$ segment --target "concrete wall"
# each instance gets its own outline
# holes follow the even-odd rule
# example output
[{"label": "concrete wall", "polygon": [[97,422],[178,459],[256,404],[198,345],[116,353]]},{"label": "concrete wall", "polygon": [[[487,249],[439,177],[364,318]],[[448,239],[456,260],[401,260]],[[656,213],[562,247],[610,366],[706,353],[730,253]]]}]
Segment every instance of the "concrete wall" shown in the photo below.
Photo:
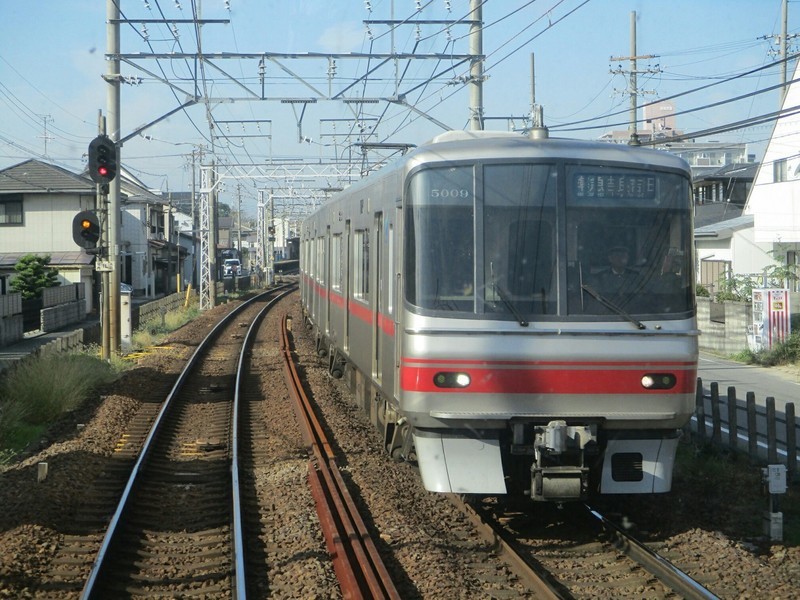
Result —
[{"label": "concrete wall", "polygon": [[[714,303],[714,320],[712,320],[712,303],[709,297],[697,297],[698,313],[698,326],[701,331],[699,342],[699,349],[727,355],[735,354],[747,349],[747,326],[751,324],[752,318],[752,307],[750,303],[734,302]],[[720,322],[722,318],[725,322]]]},{"label": "concrete wall", "polygon": [[0,295],[0,347],[12,344],[22,339],[24,335],[21,293],[13,293],[6,295]]},{"label": "concrete wall", "polygon": [[62,304],[85,299],[85,289],[83,285],[79,284],[65,285],[44,289],[42,295],[43,307],[47,308]]},{"label": "concrete wall", "polygon": [[57,331],[71,324],[81,322],[86,318],[85,300],[77,300],[75,301],[47,308],[43,308],[40,312],[40,331],[47,332]]}]

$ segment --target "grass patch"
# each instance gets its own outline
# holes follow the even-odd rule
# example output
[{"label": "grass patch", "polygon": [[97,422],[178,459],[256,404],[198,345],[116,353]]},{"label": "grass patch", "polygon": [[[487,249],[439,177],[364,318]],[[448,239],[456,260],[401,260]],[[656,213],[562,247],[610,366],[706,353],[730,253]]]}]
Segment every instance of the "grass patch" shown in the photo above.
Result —
[{"label": "grass patch", "polygon": [[189,307],[173,311],[166,312],[158,316],[148,320],[141,324],[137,330],[133,332],[131,342],[133,347],[133,351],[138,351],[156,345],[163,343],[169,334],[178,329],[195,318],[199,315],[199,306],[197,302],[193,302]]},{"label": "grass patch", "polygon": [[770,366],[794,364],[800,361],[800,333],[792,333],[786,340],[776,343],[771,349],[754,352],[749,349],[745,349],[729,357],[733,360],[748,364],[755,364],[763,366]]},{"label": "grass patch", "polygon": [[[763,485],[761,466],[751,464],[749,457],[744,453],[716,447],[710,444],[699,444],[689,442],[679,444],[676,457],[675,484],[691,490],[697,504],[688,509],[694,514],[703,515],[713,526],[725,531],[735,531],[756,538],[763,536],[763,513],[769,508],[769,496]],[[784,529],[784,545],[800,546],[800,481],[788,485],[787,493],[780,497],[780,509],[783,513]]]},{"label": "grass patch", "polygon": [[[86,346],[82,351],[49,354],[42,357],[30,357],[19,362],[0,376],[0,466],[9,463],[15,455],[41,436],[60,415],[75,409],[96,394],[97,389],[115,380],[120,373],[130,368],[130,362],[113,353],[109,361],[102,361],[100,349],[96,346]],[[197,317],[199,313],[198,303],[194,302],[189,307],[165,313],[144,323],[132,336],[134,349],[139,350],[162,343],[170,333]]]},{"label": "grass patch", "polygon": [[48,354],[42,357],[31,357],[20,361],[9,369],[0,380],[0,449],[12,454],[21,450],[40,435],[59,416],[78,407],[95,393],[99,387],[115,380],[119,371],[112,365],[89,352]]}]

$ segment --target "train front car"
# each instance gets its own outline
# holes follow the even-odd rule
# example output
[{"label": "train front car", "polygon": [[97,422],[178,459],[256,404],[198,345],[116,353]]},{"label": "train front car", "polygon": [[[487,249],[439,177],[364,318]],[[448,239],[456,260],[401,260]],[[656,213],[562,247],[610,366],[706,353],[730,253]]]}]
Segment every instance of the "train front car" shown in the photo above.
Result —
[{"label": "train front car", "polygon": [[695,313],[690,175],[686,162],[665,152],[601,143],[507,137],[458,140],[446,135],[445,140],[417,151],[407,164],[403,202],[402,282],[403,304],[398,332],[399,411],[412,427],[415,451],[425,487],[431,491],[485,494],[524,493],[536,500],[564,501],[584,498],[590,493],[656,493],[669,491],[680,428],[688,422],[693,410],[698,351]]}]

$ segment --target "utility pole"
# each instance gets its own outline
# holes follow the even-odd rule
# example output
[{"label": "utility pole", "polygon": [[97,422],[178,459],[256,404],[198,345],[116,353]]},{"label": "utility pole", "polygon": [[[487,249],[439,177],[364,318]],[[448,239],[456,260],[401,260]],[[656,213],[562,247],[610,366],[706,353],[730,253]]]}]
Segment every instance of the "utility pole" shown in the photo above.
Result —
[{"label": "utility pole", "polygon": [[[108,259],[112,265],[109,280],[109,289],[107,294],[109,302],[109,313],[110,349],[117,354],[121,348],[119,238],[120,228],[120,185],[123,171],[119,168],[119,175],[109,183],[108,208]],[[107,86],[107,117],[108,135],[116,145],[117,164],[121,166],[120,119],[120,61],[118,57],[120,53],[119,22],[120,14],[119,3],[114,0],[107,0],[107,52],[112,58],[107,60],[107,73],[105,79]]]},{"label": "utility pole", "polygon": [[[111,345],[109,309],[110,303],[109,295],[110,289],[110,272],[104,269],[100,271],[101,285],[101,299],[100,314],[101,336],[101,359],[107,361],[111,359]],[[101,184],[96,184],[96,209],[101,223],[100,251],[94,262],[101,258],[106,261],[108,260],[109,219],[107,197]],[[106,121],[100,110],[98,116],[98,134],[106,136]]]},{"label": "utility pole", "polygon": [[483,130],[483,62],[482,39],[483,24],[482,19],[482,10],[483,0],[470,0],[470,15],[469,52],[471,60],[469,84],[470,90],[470,129],[474,131]]},{"label": "utility pole", "polygon": [[779,95],[779,108],[783,108],[783,103],[787,92],[788,72],[789,41],[799,36],[796,34],[788,34],[788,0],[782,0],[781,34],[777,35],[768,35],[760,36],[759,39],[768,40],[772,38],[774,44],[778,46],[777,50],[770,49],[769,54],[774,57],[776,54],[780,56],[781,70],[781,91]]},{"label": "utility pole", "polygon": [[630,96],[629,125],[629,144],[638,146],[639,142],[637,131],[637,125],[638,95],[643,92],[638,91],[637,82],[637,75],[640,73],[656,73],[661,71],[657,68],[651,69],[649,68],[642,71],[638,71],[637,62],[640,59],[651,59],[657,57],[654,55],[647,55],[637,56],[636,31],[636,12],[632,11],[630,17],[630,56],[626,57],[610,57],[610,61],[622,61],[627,60],[631,62],[631,67],[629,71],[625,71],[621,68],[611,71],[612,74],[629,74],[628,79],[629,83],[627,92]]},{"label": "utility pole", "polygon": [[237,249],[240,255],[240,258],[242,258],[242,247],[241,224],[241,184],[237,184]]},{"label": "utility pole", "polygon": [[48,135],[47,125],[48,121],[52,121],[52,116],[48,114],[49,115],[37,115],[42,118],[44,131],[42,137],[44,141],[44,150],[43,155],[46,159],[48,157],[47,144],[48,140],[53,139],[53,137]]},{"label": "utility pole", "polygon": [[780,107],[781,109],[787,92],[787,88],[786,84],[787,80],[787,57],[788,35],[788,0],[783,0],[782,5],[782,28],[780,54],[781,58],[781,80],[783,85],[782,89]]}]

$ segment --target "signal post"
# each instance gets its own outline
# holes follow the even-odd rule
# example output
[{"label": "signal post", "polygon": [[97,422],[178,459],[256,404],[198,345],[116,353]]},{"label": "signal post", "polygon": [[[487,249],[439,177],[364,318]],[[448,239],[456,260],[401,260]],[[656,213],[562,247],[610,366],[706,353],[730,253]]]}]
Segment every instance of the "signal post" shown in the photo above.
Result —
[{"label": "signal post", "polygon": [[97,185],[97,195],[99,206],[93,211],[80,211],[73,220],[73,240],[88,253],[97,255],[95,262],[95,270],[101,273],[102,287],[101,321],[102,341],[102,358],[107,361],[111,355],[111,351],[119,349],[119,335],[113,335],[114,320],[112,314],[118,315],[119,310],[113,311],[114,301],[119,307],[119,283],[116,283],[116,294],[113,288],[114,283],[112,275],[115,271],[115,256],[112,245],[110,232],[114,222],[113,211],[109,215],[108,202],[109,184],[115,180],[117,171],[117,145],[104,133],[93,139],[89,146],[88,159],[89,175]]}]

